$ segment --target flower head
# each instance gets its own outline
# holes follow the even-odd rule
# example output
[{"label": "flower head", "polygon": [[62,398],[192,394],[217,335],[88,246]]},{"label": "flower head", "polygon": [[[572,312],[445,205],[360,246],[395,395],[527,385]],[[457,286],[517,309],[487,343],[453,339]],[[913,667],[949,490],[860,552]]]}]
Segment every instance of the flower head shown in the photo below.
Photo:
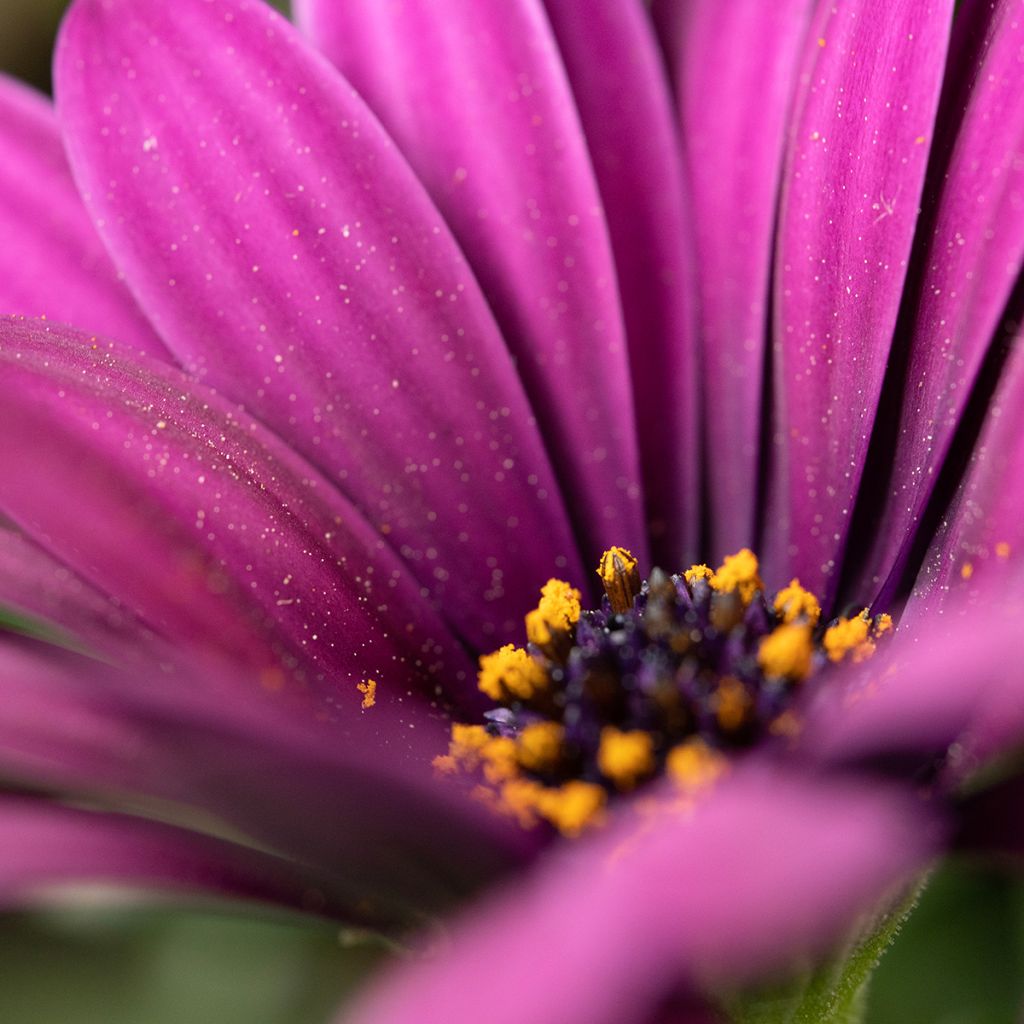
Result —
[{"label": "flower head", "polygon": [[[364,1004],[362,1020],[643,1021],[670,995],[696,1007],[708,986],[735,986],[828,946],[949,839],[999,839],[947,799],[971,770],[1022,739],[1021,678],[1003,670],[1017,606],[1023,356],[1014,344],[1023,239],[1020,0],[954,6],[952,2],[656,2],[653,10],[669,73],[642,5],[468,0],[297,4],[309,41],[255,0],[74,0],[56,56],[57,111],[9,82],[0,89],[0,216],[19,245],[0,248],[0,306],[13,315],[0,322],[2,601],[43,623],[35,640],[3,649],[0,754],[5,770],[83,807],[19,797],[0,808],[22,837],[0,860],[0,889],[65,877],[116,877],[256,896],[396,932],[549,851],[527,883],[457,932],[447,969],[416,968]],[[36,865],[23,854],[43,845],[62,855]],[[472,775],[474,801],[451,778]]]}]

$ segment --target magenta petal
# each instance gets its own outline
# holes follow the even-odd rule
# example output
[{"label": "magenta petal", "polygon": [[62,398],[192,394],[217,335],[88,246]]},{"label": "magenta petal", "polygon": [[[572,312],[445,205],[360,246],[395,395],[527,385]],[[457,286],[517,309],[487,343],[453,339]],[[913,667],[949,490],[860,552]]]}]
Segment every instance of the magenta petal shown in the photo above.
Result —
[{"label": "magenta petal", "polygon": [[39,316],[123,338],[158,356],[169,356],[114,269],[86,213],[68,168],[54,114],[47,100],[20,84],[0,75],[0,225],[5,242],[0,248],[0,313]]},{"label": "magenta petal", "polygon": [[[601,837],[565,850],[524,883],[480,910],[462,926],[435,962],[420,962],[385,977],[347,1020],[352,1024],[401,1024],[429,1020],[499,1024],[609,1024],[643,1020],[676,985],[705,981],[738,982],[792,964],[794,957],[832,942],[892,886],[925,861],[938,837],[922,804],[889,789],[841,783],[814,784],[762,769],[723,782],[695,811],[664,811],[641,823],[627,817]],[[556,956],[537,956],[538,937]]]},{"label": "magenta petal", "polygon": [[297,714],[294,704],[248,692],[244,679],[152,664],[147,672],[122,673],[106,665],[1,646],[0,665],[4,699],[0,704],[0,767],[4,776],[68,795],[103,799],[199,828],[225,829],[303,866],[335,910],[342,908],[382,927],[394,927],[424,913],[438,913],[476,887],[522,862],[536,845],[520,829],[490,813],[461,788],[435,779],[430,761],[447,743],[443,721],[414,717],[394,703],[382,703],[345,724]]},{"label": "magenta petal", "polygon": [[89,651],[107,657],[123,659],[152,646],[154,638],[137,617],[15,530],[0,528],[0,607],[29,617],[64,640],[84,645]]},{"label": "magenta petal", "polygon": [[766,3],[760,0],[663,0],[654,5],[666,49],[671,55],[695,229],[707,453],[710,549],[704,556],[717,559],[755,541],[768,294],[779,182],[801,51],[810,15],[811,0],[786,0]]},{"label": "magenta petal", "polygon": [[830,685],[813,707],[803,734],[802,747],[818,760],[847,763],[868,762],[920,766],[945,755],[955,743],[950,770],[954,779],[963,776],[990,757],[1024,744],[1024,673],[1018,662],[1021,605],[990,589],[987,600],[975,607],[954,604],[942,614],[901,626],[890,651],[849,670],[844,684]]},{"label": "magenta petal", "polygon": [[380,699],[402,699],[410,681],[440,672],[455,698],[462,687],[472,693],[472,666],[395,555],[321,476],[254,421],[178,371],[142,357],[132,358],[108,344],[31,321],[0,320],[0,471],[4,479],[0,509],[46,549],[175,643],[244,665],[267,686],[280,686],[291,673],[350,709],[362,699],[355,685],[369,676],[397,685],[381,687]]},{"label": "magenta petal", "polygon": [[833,590],[866,453],[905,278],[937,106],[952,15],[952,0],[868,0],[840,5],[824,0],[816,11],[804,57],[803,79],[784,178],[776,260],[774,348],[775,393],[773,466],[765,534],[767,570],[773,579],[798,575],[804,585],[828,596]]},{"label": "magenta petal", "polygon": [[655,541],[654,560],[660,564],[679,565],[698,560],[698,417],[700,403],[697,391],[695,313],[690,227],[683,200],[683,175],[669,92],[649,22],[640,3],[585,4],[572,0],[544,0],[570,80],[608,220],[628,339],[648,522]]},{"label": "magenta petal", "polygon": [[464,637],[479,647],[519,623],[550,574],[582,577],[560,496],[516,372],[470,270],[427,196],[363,102],[290,26],[264,4],[247,1],[77,0],[65,23],[57,60],[58,107],[77,180],[112,252],[170,347],[208,383],[246,405],[322,470],[400,552]]},{"label": "magenta petal", "polygon": [[991,402],[968,469],[932,543],[903,617],[914,623],[955,600],[979,603],[990,600],[1005,604],[999,588],[1015,593],[1023,581],[1021,557],[1024,553],[1024,473],[1024,332],[1018,332],[1001,380]]},{"label": "magenta petal", "polygon": [[1001,0],[990,5],[975,4],[964,13],[985,15],[984,33],[971,47],[963,90],[943,98],[951,117],[963,115],[943,175],[928,241],[911,344],[908,378],[893,461],[893,485],[886,498],[874,552],[864,569],[865,592],[901,565],[915,539],[914,530],[931,493],[985,355],[996,332],[1024,260],[1024,22],[1024,9],[1019,0]]},{"label": "magenta petal", "polygon": [[540,0],[446,0],[442,7],[427,0],[303,0],[295,8],[311,36],[359,91],[400,146],[455,233],[488,296],[525,383],[591,560],[612,543],[631,546],[646,563],[640,482],[627,352],[606,223],[586,144],[554,39]]},{"label": "magenta petal", "polygon": [[4,795],[0,797],[0,833],[5,838],[0,850],[0,904],[5,909],[32,905],[58,894],[64,900],[80,886],[89,887],[99,884],[172,891],[181,894],[252,899],[308,910],[312,899],[319,897],[319,909],[328,910],[321,895],[309,888],[308,872],[264,853],[169,826],[121,815],[76,809],[33,799]]}]

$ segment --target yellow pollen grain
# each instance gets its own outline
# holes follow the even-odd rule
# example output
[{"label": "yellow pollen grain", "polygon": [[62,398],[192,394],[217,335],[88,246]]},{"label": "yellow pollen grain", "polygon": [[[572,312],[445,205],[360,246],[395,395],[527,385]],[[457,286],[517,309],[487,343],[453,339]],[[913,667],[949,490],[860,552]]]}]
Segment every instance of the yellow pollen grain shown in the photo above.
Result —
[{"label": "yellow pollen grain", "polygon": [[713,705],[717,721],[720,727],[727,732],[737,730],[744,722],[751,707],[751,698],[743,684],[733,677],[727,676],[720,681],[713,698]]},{"label": "yellow pollen grain", "polygon": [[602,728],[598,757],[598,767],[602,774],[611,781],[621,790],[630,790],[642,779],[654,772],[655,762],[652,735],[640,730],[622,731],[612,726]]},{"label": "yellow pollen grain", "polygon": [[519,764],[528,771],[542,772],[551,770],[557,763],[561,753],[561,747],[564,736],[564,727],[554,722],[537,722],[524,728],[518,736],[516,752]]},{"label": "yellow pollen grain", "polygon": [[508,737],[489,738],[489,742],[480,749],[480,755],[483,765],[484,779],[494,787],[518,776],[518,764],[516,756],[516,742]]},{"label": "yellow pollen grain", "polygon": [[[468,772],[475,770],[480,762],[480,751],[489,742],[491,738],[484,727],[479,725],[467,725],[456,723],[451,726],[451,736],[448,755],[452,760],[454,767],[462,766]],[[438,766],[435,758],[435,766],[444,771],[444,764]]]},{"label": "yellow pollen grain", "polygon": [[691,585],[698,580],[709,580],[714,576],[714,572],[706,564],[695,564],[684,572],[684,578],[687,584]]},{"label": "yellow pollen grain", "polygon": [[1010,557],[1011,547],[1009,543],[1005,541],[1000,541],[995,546],[995,552],[997,557],[1004,560]]},{"label": "yellow pollen grain", "polygon": [[962,579],[967,580],[972,577],[974,570],[973,562],[965,562],[962,566],[960,572]]},{"label": "yellow pollen grain", "polygon": [[541,590],[541,598],[537,608],[526,615],[526,628],[529,641],[542,647],[550,643],[555,634],[568,634],[578,621],[581,613],[580,592],[565,581],[551,578]]},{"label": "yellow pollen grain", "polygon": [[638,561],[627,548],[613,547],[604,552],[597,571],[614,612],[621,613],[628,611],[632,607],[635,597],[640,593],[641,583],[638,567]]},{"label": "yellow pollen grain", "polygon": [[874,646],[868,638],[871,622],[865,608],[860,614],[848,619],[841,619],[826,631],[823,640],[823,645],[828,656],[833,662],[838,662],[852,652],[856,661],[862,660],[874,652]]},{"label": "yellow pollen grain", "polygon": [[491,654],[481,657],[478,678],[478,688],[495,702],[505,699],[527,700],[547,687],[548,679],[543,667],[525,650],[508,644]]},{"label": "yellow pollen grain", "polygon": [[698,738],[691,738],[670,749],[666,759],[666,773],[681,788],[689,794],[705,788],[711,784],[727,770],[728,764],[727,759]]},{"label": "yellow pollen grain", "polygon": [[454,756],[449,755],[439,755],[433,758],[432,762],[432,766],[437,773],[444,775],[452,775],[457,773],[458,769],[458,764]]},{"label": "yellow pollen grain", "polygon": [[812,627],[816,626],[820,618],[821,612],[820,604],[815,595],[801,586],[798,579],[794,578],[790,582],[788,586],[779,591],[776,595],[773,606],[775,611],[782,619],[784,623],[792,623],[799,619],[805,619]]},{"label": "yellow pollen grain", "polygon": [[377,680],[370,679],[365,682],[357,684],[357,690],[364,695],[361,702],[361,709],[367,710],[373,707],[376,702]]},{"label": "yellow pollen grain", "polygon": [[813,653],[812,630],[810,623],[781,624],[770,634],[762,639],[758,651],[758,664],[766,676],[787,678],[797,681],[805,680],[811,674]]},{"label": "yellow pollen grain", "polygon": [[573,780],[556,789],[542,789],[536,796],[536,810],[564,835],[573,838],[581,834],[586,828],[597,825],[603,821],[607,795],[604,789],[596,784],[577,780]]},{"label": "yellow pollen grain", "polygon": [[521,828],[532,828],[538,823],[537,810],[538,800],[543,787],[531,780],[517,778],[507,782],[501,787],[500,809],[511,816],[515,817]]},{"label": "yellow pollen grain", "polygon": [[759,565],[757,557],[750,549],[746,548],[725,558],[722,564],[710,579],[711,588],[723,593],[737,593],[744,605],[749,604],[758,590],[763,590],[763,584],[758,574]]},{"label": "yellow pollen grain", "polygon": [[883,613],[875,617],[873,624],[872,635],[874,639],[878,639],[894,631],[894,624],[891,614]]}]

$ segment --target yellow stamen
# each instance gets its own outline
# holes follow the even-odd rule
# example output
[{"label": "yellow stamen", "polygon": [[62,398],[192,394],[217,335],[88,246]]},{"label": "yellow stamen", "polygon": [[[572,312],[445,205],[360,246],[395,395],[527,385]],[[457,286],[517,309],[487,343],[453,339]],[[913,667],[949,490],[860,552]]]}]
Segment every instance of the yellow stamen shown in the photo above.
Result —
[{"label": "yellow stamen", "polygon": [[763,590],[763,584],[758,574],[758,559],[750,549],[744,548],[735,554],[726,557],[719,568],[710,579],[710,584],[713,589],[722,593],[737,593],[744,605],[749,604],[758,590]]},{"label": "yellow stamen", "polygon": [[873,630],[872,635],[876,640],[894,631],[894,625],[892,616],[886,613],[882,613],[875,617],[873,624]]},{"label": "yellow stamen", "polygon": [[798,681],[805,679],[811,673],[813,649],[811,625],[798,623],[778,626],[773,632],[761,640],[758,652],[758,664],[766,676],[786,678]]},{"label": "yellow stamen", "polygon": [[548,646],[560,635],[568,635],[579,619],[581,611],[579,590],[571,587],[567,582],[551,578],[541,590],[541,599],[537,607],[526,616],[526,628],[528,640],[542,648]]},{"label": "yellow stamen", "polygon": [[525,650],[508,644],[492,654],[481,657],[478,678],[478,688],[494,701],[509,699],[527,700],[548,686],[548,677],[542,666]]},{"label": "yellow stamen", "polygon": [[784,623],[792,623],[799,619],[805,619],[812,627],[816,626],[820,618],[821,612],[820,604],[815,595],[801,586],[798,579],[794,578],[787,587],[777,593],[774,603],[774,610],[782,619]]},{"label": "yellow stamen", "polygon": [[554,722],[542,721],[527,726],[519,733],[517,745],[517,756],[519,764],[528,771],[542,772],[551,770],[557,764],[561,751],[561,746],[564,736],[564,727]]},{"label": "yellow stamen", "polygon": [[638,566],[638,561],[626,548],[612,547],[603,554],[597,570],[614,613],[625,613],[633,607],[634,599],[641,591],[641,582]]},{"label": "yellow stamen", "polygon": [[500,809],[516,818],[522,828],[533,828],[537,823],[537,808],[540,794],[544,788],[539,784],[529,779],[518,778],[505,783],[502,788]]},{"label": "yellow stamen", "polygon": [[694,564],[684,572],[684,578],[687,584],[691,585],[698,580],[709,580],[714,576],[714,572],[705,564]]},{"label": "yellow stamen", "polygon": [[868,616],[868,610],[864,609],[860,614],[848,619],[841,619],[826,631],[823,640],[823,645],[831,661],[838,662],[852,652],[855,661],[860,661],[874,652],[875,646],[868,638],[871,622]]},{"label": "yellow stamen", "polygon": [[722,679],[716,690],[712,702],[719,727],[728,732],[738,730],[746,719],[752,705],[750,696],[741,682],[733,677],[726,676]]},{"label": "yellow stamen", "polygon": [[629,790],[635,787],[636,783],[653,772],[655,765],[652,735],[640,730],[622,731],[612,726],[602,728],[598,757],[598,769],[621,790]]},{"label": "yellow stamen", "polygon": [[357,684],[357,690],[363,694],[361,709],[366,710],[372,708],[376,702],[376,697],[377,683],[375,679],[370,679],[365,682]]},{"label": "yellow stamen", "polygon": [[689,793],[704,789],[727,770],[728,762],[724,756],[711,748],[701,738],[691,738],[669,750],[666,761],[666,771],[676,784]]},{"label": "yellow stamen", "polygon": [[541,789],[536,796],[536,810],[566,837],[576,837],[586,828],[601,823],[607,798],[605,790],[597,784],[573,780],[556,789]]},{"label": "yellow stamen", "polygon": [[479,752],[483,765],[484,778],[493,786],[514,778],[518,775],[518,765],[516,755],[516,742],[509,737],[495,737],[489,739]]}]

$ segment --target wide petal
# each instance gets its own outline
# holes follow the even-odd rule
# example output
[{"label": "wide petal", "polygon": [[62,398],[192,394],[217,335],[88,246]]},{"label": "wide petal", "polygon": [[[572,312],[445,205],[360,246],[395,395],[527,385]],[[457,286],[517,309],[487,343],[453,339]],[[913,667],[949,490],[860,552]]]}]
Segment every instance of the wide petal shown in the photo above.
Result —
[{"label": "wide petal", "polygon": [[764,3],[759,0],[656,0],[653,9],[674,76],[696,239],[696,272],[700,305],[700,332],[709,513],[707,558],[718,558],[755,542],[763,408],[762,396],[770,277],[779,184],[802,47],[811,14],[812,0]]},{"label": "wide petal", "polygon": [[877,514],[875,546],[864,566],[860,590],[867,594],[891,577],[883,599],[900,583],[904,567],[917,538],[916,528],[927,505],[987,353],[997,337],[1001,322],[1024,261],[1024,105],[1019,101],[1024,87],[1024,4],[1019,0],[1001,0],[992,4],[964,4],[961,33],[972,29],[978,37],[959,41],[964,69],[945,94],[939,118],[955,125],[934,181],[934,208],[928,211],[926,242],[917,286],[913,326],[898,416],[898,434],[884,456],[893,476]]},{"label": "wide petal", "polygon": [[411,684],[438,674],[453,698],[473,692],[471,664],[396,556],[322,477],[256,422],[177,370],[102,342],[37,321],[0,320],[0,465],[6,483],[0,495],[0,509],[46,549],[169,640],[199,654],[248,666],[254,680],[273,690],[293,678],[350,710],[362,700],[356,684],[372,676],[381,682],[378,700],[402,700]]},{"label": "wide petal", "polygon": [[[822,949],[929,856],[939,835],[924,808],[908,796],[884,788],[838,783],[814,784],[781,774],[754,770],[723,783],[694,810],[655,813],[641,825],[627,816],[606,835],[550,858],[534,876],[477,911],[433,960],[417,962],[384,978],[346,1020],[353,1024],[399,1024],[424,1021],[556,1024],[615,1024],[644,1021],[675,987],[711,981],[738,983],[792,964],[794,956]],[[539,944],[558,955],[538,955]]]},{"label": "wide petal", "polygon": [[303,0],[295,8],[307,31],[361,93],[403,151],[455,233],[489,299],[524,381],[570,503],[570,512],[591,559],[613,543],[629,546],[646,562],[632,394],[616,277],[601,199],[568,82],[540,0],[450,0],[441,7],[426,0]]},{"label": "wide petal", "polygon": [[334,909],[382,928],[396,929],[451,907],[452,902],[522,864],[536,850],[536,841],[469,798],[462,788],[435,778],[430,761],[447,747],[443,720],[416,718],[395,704],[380,704],[346,725],[301,713],[294,706],[246,694],[244,681],[179,663],[126,672],[70,655],[4,644],[0,649],[0,771],[7,782],[57,793],[69,799],[115,807],[255,845],[297,865],[295,872]]},{"label": "wide petal", "polygon": [[776,258],[774,345],[774,439],[764,546],[771,576],[782,579],[796,574],[805,586],[829,596],[834,588],[867,449],[903,289],[935,118],[952,15],[952,0],[869,0],[841,5],[824,0],[818,6],[805,48],[801,87],[784,177]]},{"label": "wide petal", "polygon": [[120,337],[156,355],[171,358],[117,274],[83,206],[68,167],[52,107],[46,99],[21,84],[0,75],[0,229],[6,241],[0,248],[0,313],[39,316]]},{"label": "wide petal", "polygon": [[696,374],[696,312],[690,218],[684,199],[683,171],[667,81],[651,27],[640,3],[586,5],[570,0],[545,0],[545,6],[569,77],[607,217],[628,340],[648,525],[654,541],[653,560],[660,565],[685,565],[702,557],[697,549],[699,532],[698,430],[701,399]]},{"label": "wide petal", "polygon": [[251,0],[184,0],[169,7],[163,0],[77,0],[64,24],[56,65],[58,106],[75,175],[107,244],[169,346],[208,383],[246,405],[321,468],[404,557],[462,636],[477,647],[514,628],[549,575],[582,576],[558,490],[513,364],[465,260],[418,182],[358,96],[274,11]]},{"label": "wide petal", "polygon": [[75,891],[88,892],[96,886],[113,886],[164,895],[241,899],[298,909],[328,912],[323,893],[312,890],[308,872],[272,856],[225,841],[126,815],[64,806],[38,798],[0,795],[0,830],[5,838],[0,853],[0,905],[6,910],[74,896]]}]

